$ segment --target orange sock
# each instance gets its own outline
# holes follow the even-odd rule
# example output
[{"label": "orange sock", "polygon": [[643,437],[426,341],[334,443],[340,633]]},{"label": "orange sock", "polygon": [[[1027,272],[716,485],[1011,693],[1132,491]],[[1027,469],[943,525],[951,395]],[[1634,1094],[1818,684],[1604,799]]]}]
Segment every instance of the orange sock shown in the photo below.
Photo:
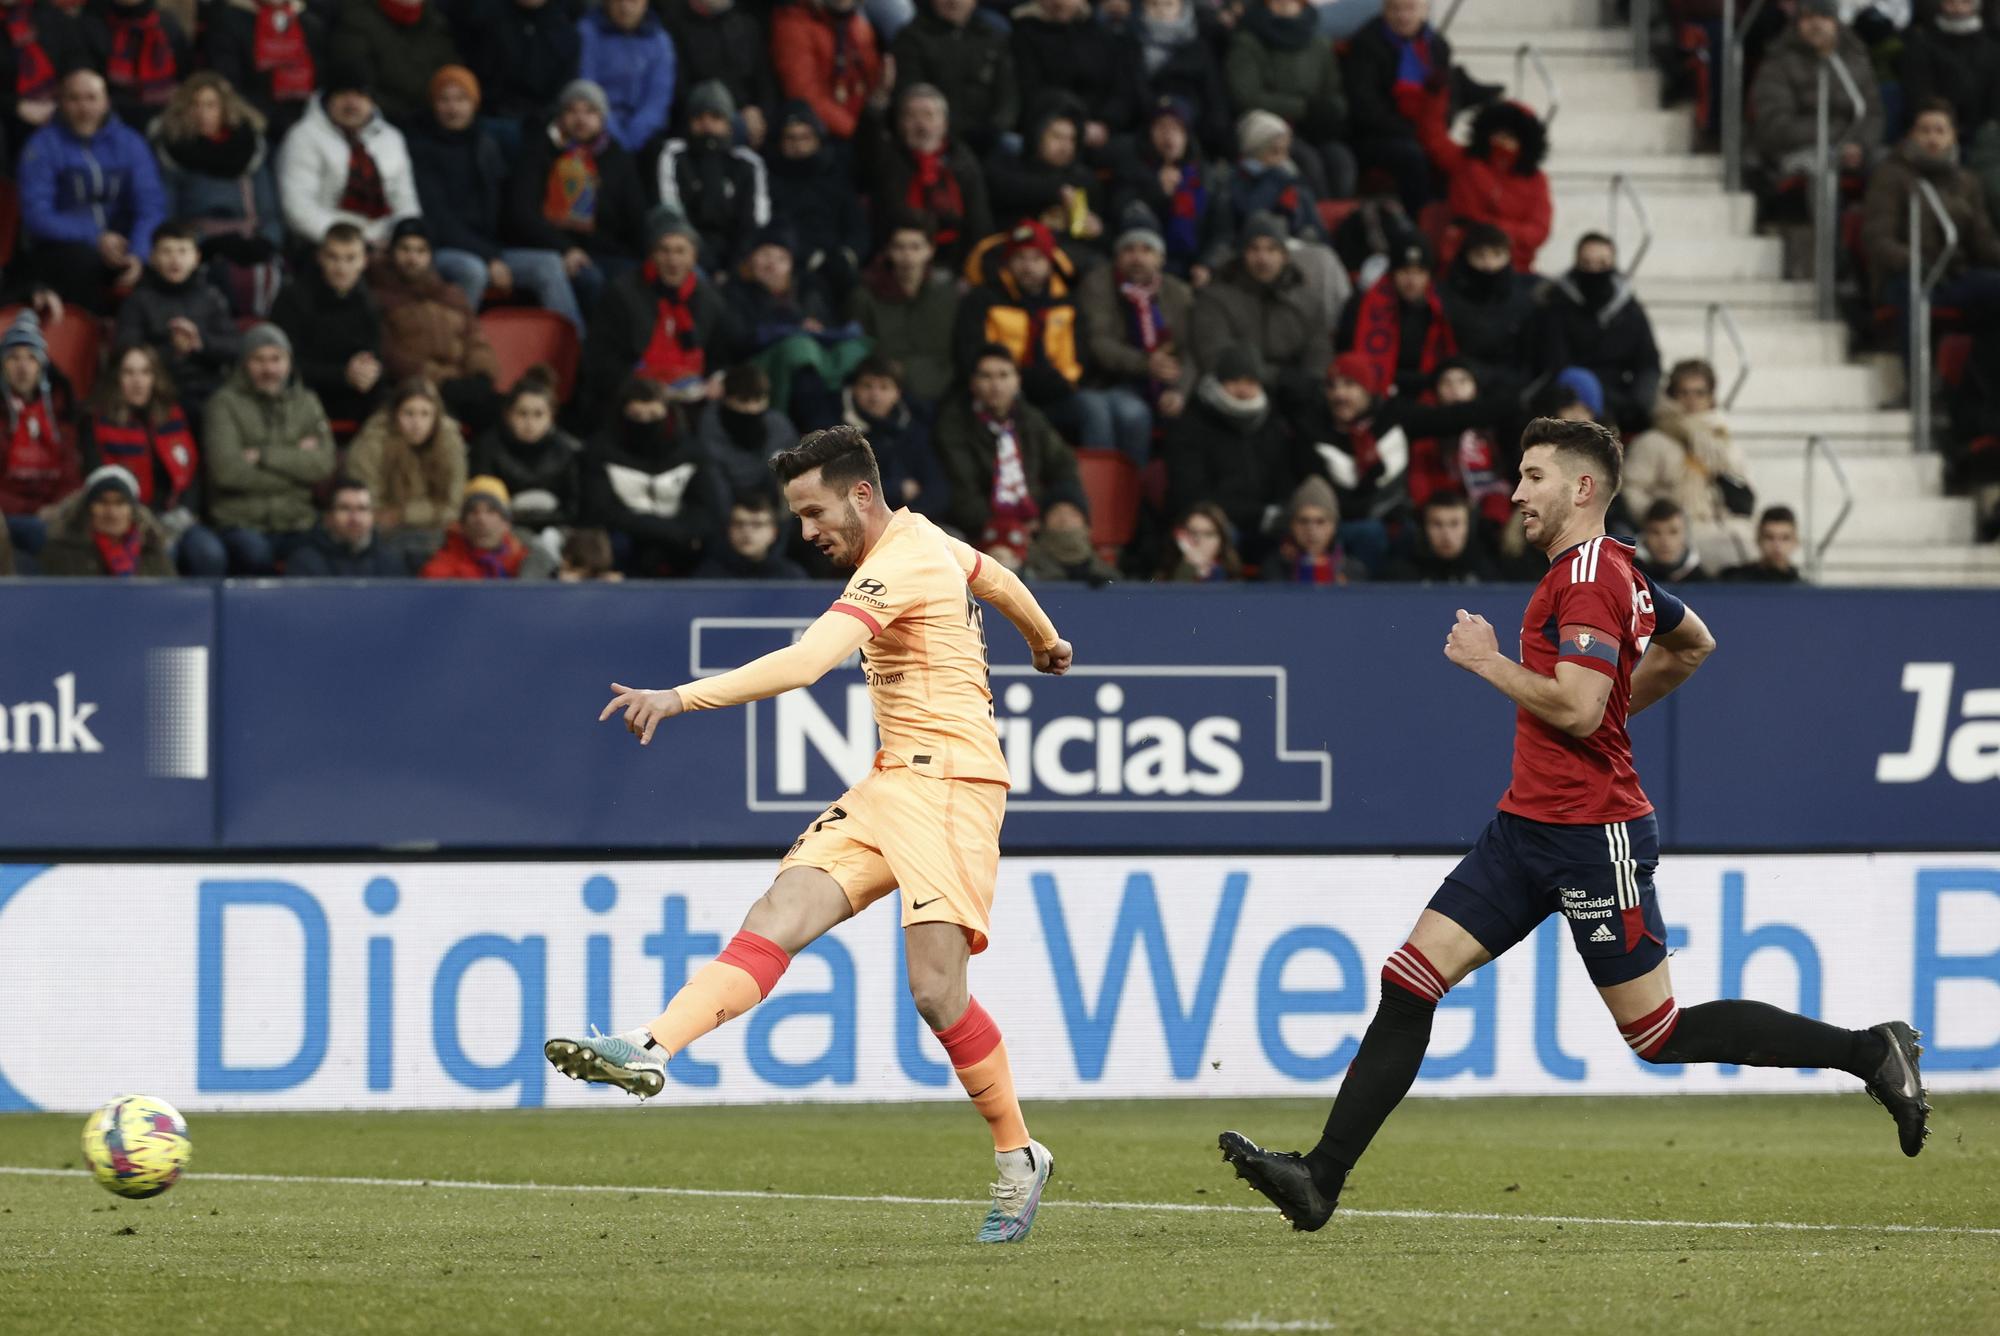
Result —
[{"label": "orange sock", "polygon": [[752,1008],[773,989],[789,963],[789,955],[772,942],[750,932],[740,932],[714,961],[702,967],[676,994],[664,1012],[646,1028],[670,1058],[698,1038]]},{"label": "orange sock", "polygon": [[970,1099],[989,1124],[996,1151],[1016,1150],[1029,1145],[1029,1135],[1018,1101],[1005,1047],[998,1027],[975,998],[959,1021],[936,1033]]}]

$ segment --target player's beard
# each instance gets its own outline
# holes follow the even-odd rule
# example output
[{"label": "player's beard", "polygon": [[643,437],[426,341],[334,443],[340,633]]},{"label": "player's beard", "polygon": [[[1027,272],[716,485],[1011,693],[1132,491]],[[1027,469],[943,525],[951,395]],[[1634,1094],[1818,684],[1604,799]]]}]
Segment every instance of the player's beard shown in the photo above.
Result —
[{"label": "player's beard", "polygon": [[839,544],[837,552],[828,555],[836,566],[851,568],[858,566],[865,532],[865,525],[850,501],[846,506],[845,515],[836,533]]},{"label": "player's beard", "polygon": [[1543,506],[1532,507],[1536,512],[1536,533],[1528,540],[1533,547],[1547,554],[1552,552],[1552,545],[1561,533],[1567,530],[1574,509],[1566,500],[1558,498]]}]

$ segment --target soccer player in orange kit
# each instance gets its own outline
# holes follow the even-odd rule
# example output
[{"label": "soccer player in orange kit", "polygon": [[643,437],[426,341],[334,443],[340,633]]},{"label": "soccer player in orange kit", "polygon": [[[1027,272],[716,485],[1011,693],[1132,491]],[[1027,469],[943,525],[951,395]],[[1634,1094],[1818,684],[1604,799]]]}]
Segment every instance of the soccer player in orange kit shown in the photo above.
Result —
[{"label": "soccer player in orange kit", "polygon": [[654,692],[617,685],[599,720],[621,712],[629,729],[648,745],[660,723],[684,712],[743,704],[811,684],[859,650],[882,745],[868,774],[807,827],[727,948],[693,977],[649,1025],[615,1035],[549,1039],[544,1054],[566,1076],[617,1085],[644,1098],[664,1089],[666,1063],[696,1038],[748,1011],[772,991],[795,952],[899,887],[910,988],[918,1011],[935,1032],[967,1093],[992,1129],[998,1177],[979,1241],[1003,1243],[1026,1239],[1053,1164],[1049,1151],[1029,1136],[998,1027],[968,990],[968,956],[985,950],[1009,777],[993,718],[980,598],[1000,609],[1029,642],[1037,670],[1060,675],[1070,668],[1073,651],[1017,576],[908,509],[890,509],[872,450],[858,429],[842,426],[813,432],[771,462],[804,533],[834,564],[856,568],[841,596],[794,643],[725,674]]}]

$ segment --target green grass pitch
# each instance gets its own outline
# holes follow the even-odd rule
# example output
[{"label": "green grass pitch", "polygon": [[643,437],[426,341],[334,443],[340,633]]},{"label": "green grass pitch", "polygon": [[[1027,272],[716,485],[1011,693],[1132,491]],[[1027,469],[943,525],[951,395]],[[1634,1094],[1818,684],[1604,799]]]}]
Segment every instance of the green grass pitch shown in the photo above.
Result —
[{"label": "green grass pitch", "polygon": [[[194,1116],[191,1175],[159,1200],[122,1203],[79,1176],[0,1173],[0,1332],[663,1332],[1292,1331],[1391,1332],[2000,1333],[2000,1096],[1938,1096],[1930,1147],[1914,1162],[1897,1152],[1890,1119],[1859,1096],[1413,1101],[1400,1110],[1354,1178],[1330,1227],[1297,1236],[1235,1181],[1214,1150],[1215,1132],[1234,1125],[1270,1145],[1308,1145],[1325,1111],[1318,1101],[1121,1102],[1031,1105],[1031,1125],[1057,1156],[1055,1178],[1031,1240],[1013,1248],[974,1245],[991,1163],[979,1120],[958,1104],[536,1112]],[[0,1117],[0,1167],[77,1167],[79,1116]],[[524,1192],[440,1183],[558,1185]],[[651,1187],[778,1195],[675,1195]],[[226,1175],[363,1181],[256,1181]]]}]

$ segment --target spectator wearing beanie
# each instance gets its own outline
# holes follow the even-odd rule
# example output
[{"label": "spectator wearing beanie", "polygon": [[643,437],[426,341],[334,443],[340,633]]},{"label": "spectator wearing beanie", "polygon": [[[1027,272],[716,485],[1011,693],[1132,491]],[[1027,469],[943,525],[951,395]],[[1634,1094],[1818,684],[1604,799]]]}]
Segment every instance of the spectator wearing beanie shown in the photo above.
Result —
[{"label": "spectator wearing beanie", "polygon": [[425,107],[430,79],[439,68],[460,62],[446,18],[428,0],[341,0],[330,41],[330,61],[370,72],[380,110],[399,128],[413,123]]},{"label": "spectator wearing beanie", "polygon": [[1243,557],[1255,562],[1264,550],[1266,517],[1284,504],[1296,481],[1286,431],[1263,386],[1264,369],[1255,349],[1236,344],[1222,351],[1213,371],[1200,377],[1188,406],[1168,428],[1162,447],[1168,481],[1167,509],[1181,515],[1206,502],[1220,506]]},{"label": "spectator wearing beanie", "polygon": [[850,315],[873,342],[875,353],[900,365],[903,389],[927,411],[934,409],[956,375],[951,350],[960,299],[956,280],[932,265],[937,252],[932,240],[929,216],[900,207],[886,215],[887,241],[878,257],[868,265],[850,303]]},{"label": "spectator wearing beanie", "polygon": [[659,12],[684,68],[723,83],[737,107],[749,147],[761,150],[767,142],[770,118],[780,100],[767,42],[758,18],[733,0],[664,0]]},{"label": "spectator wearing beanie", "polygon": [[1193,109],[1185,100],[1169,96],[1158,99],[1134,154],[1129,158],[1118,183],[1119,213],[1135,202],[1161,222],[1168,272],[1200,286],[1233,255],[1235,222],[1230,172],[1225,162],[1209,163],[1193,136]]},{"label": "spectator wearing beanie", "polygon": [[21,229],[30,243],[23,268],[62,297],[97,314],[108,314],[114,295],[129,291],[138,280],[155,229],[164,219],[164,195],[154,157],[144,138],[112,115],[102,77],[90,69],[77,69],[63,77],[61,107],[22,148],[17,175]]},{"label": "spectator wearing beanie", "polygon": [[1517,102],[1501,101],[1483,106],[1474,117],[1470,144],[1462,148],[1450,136],[1447,119],[1447,96],[1441,91],[1426,94],[1416,122],[1418,134],[1434,167],[1447,182],[1446,203],[1452,226],[1443,244],[1442,259],[1449,264],[1461,242],[1464,227],[1482,223],[1500,228],[1509,238],[1513,267],[1521,273],[1533,273],[1535,256],[1548,237],[1552,223],[1552,204],[1548,181],[1541,168],[1547,145],[1546,129],[1533,111]]},{"label": "spectator wearing beanie", "polygon": [[1164,271],[1165,245],[1156,219],[1135,203],[1122,218],[1112,263],[1093,266],[1078,285],[1077,305],[1085,353],[1087,383],[1106,400],[1119,448],[1141,465],[1150,456],[1154,422],[1174,419],[1183,409],[1196,378],[1188,344],[1188,324],[1194,298],[1188,283]]},{"label": "spectator wearing beanie", "polygon": [[806,101],[820,118],[830,138],[843,143],[854,140],[864,108],[886,97],[882,60],[873,31],[853,0],[797,0],[778,9],[771,19],[770,54],[782,96]]},{"label": "spectator wearing beanie", "polygon": [[1346,322],[1336,339],[1374,364],[1377,382],[1398,394],[1415,394],[1427,387],[1444,361],[1458,353],[1454,335],[1431,277],[1432,262],[1428,246],[1419,238],[1405,243],[1394,256],[1389,271],[1348,307],[1352,322]]},{"label": "spectator wearing beanie", "polygon": [[1138,130],[1150,101],[1144,81],[1144,58],[1132,36],[1099,23],[1087,0],[1033,0],[1012,12],[1012,40],[1016,72],[1024,101],[1065,92],[1082,101],[1084,112],[1078,153],[1093,161],[1104,158],[1114,136],[1129,136]]},{"label": "spectator wearing beanie", "polygon": [[[1296,151],[1316,192],[1331,199],[1352,197],[1357,170],[1354,155],[1345,142],[1349,134],[1348,104],[1342,75],[1332,44],[1319,34],[1316,8],[1302,0],[1250,0],[1229,40],[1226,69],[1229,89],[1239,113],[1261,112],[1277,117],[1297,135]],[[1242,145],[1243,155],[1251,156],[1249,145]]]},{"label": "spectator wearing beanie", "polygon": [[321,19],[300,0],[227,0],[207,7],[202,40],[210,70],[222,78],[266,119],[265,132],[273,144],[280,142],[304,112],[316,88],[326,56],[325,29]]},{"label": "spectator wearing beanie", "polygon": [[581,46],[577,23],[565,0],[504,0],[486,7],[467,56],[482,89],[481,116],[510,159],[520,146],[523,125],[539,122],[567,84],[577,77]]},{"label": "spectator wearing beanie", "polygon": [[462,66],[449,65],[432,76],[427,113],[409,135],[409,148],[415,165],[424,224],[435,247],[434,261],[438,272],[464,294],[470,310],[477,312],[489,288],[502,297],[519,293],[570,321],[582,333],[583,319],[558,251],[504,246],[500,237],[509,166],[500,146],[479,118],[481,87],[475,76]]},{"label": "spectator wearing beanie", "polygon": [[837,308],[845,305],[863,258],[871,250],[863,196],[855,189],[852,175],[826,140],[824,128],[808,104],[794,99],[782,108],[777,132],[778,142],[767,164],[773,216],[788,223],[796,234],[800,266],[820,281]]},{"label": "spectator wearing beanie", "polygon": [[1247,219],[1240,238],[1241,249],[1196,296],[1188,328],[1197,369],[1212,373],[1223,348],[1240,343],[1256,349],[1264,363],[1267,387],[1277,391],[1287,408],[1315,397],[1333,350],[1323,303],[1287,250],[1285,223],[1271,214],[1256,214]]},{"label": "spectator wearing beanie", "polygon": [[542,132],[527,137],[515,166],[509,192],[507,236],[514,245],[559,252],[586,322],[595,322],[597,304],[608,283],[633,268],[632,256],[641,250],[645,218],[643,192],[631,157],[607,132],[609,104],[601,87],[580,78],[564,86],[554,116]]},{"label": "spectator wearing beanie", "polygon": [[1065,439],[1098,449],[1116,446],[1111,414],[1096,403],[1080,402],[1083,367],[1076,307],[1069,285],[1073,270],[1046,224],[1026,219],[1011,229],[997,248],[1002,258],[987,282],[969,292],[961,302],[954,342],[960,370],[969,375],[987,346],[1006,347],[1019,369],[1022,396],[1048,417]]},{"label": "spectator wearing beanie", "polygon": [[[662,206],[681,214],[700,236],[704,268],[712,275],[729,272],[747,253],[750,238],[772,218],[765,162],[752,148],[732,144],[731,127],[737,110],[727,88],[718,81],[708,80],[696,85],[687,99],[688,137],[666,141],[658,161],[658,192]],[[853,196],[852,182],[845,182],[847,195]]]},{"label": "spectator wearing beanie", "polygon": [[582,355],[583,406],[594,417],[602,415],[629,379],[636,378],[669,389],[682,398],[704,398],[709,377],[718,373],[737,339],[723,299],[701,274],[698,264],[699,236],[683,216],[662,207],[648,216],[646,262],[608,287],[592,322]]},{"label": "spectator wearing beanie", "polygon": [[1346,552],[1341,540],[1340,506],[1325,479],[1314,477],[1303,481],[1293,493],[1279,549],[1262,563],[1263,576],[1267,581],[1318,586],[1338,586],[1367,580],[1367,567]]},{"label": "spectator wearing beanie", "polygon": [[138,502],[136,479],[122,467],[107,464],[91,473],[80,490],[57,506],[50,519],[47,541],[40,555],[40,572],[46,576],[91,577],[172,577],[175,573],[166,532],[157,519]]},{"label": "spectator wearing beanie", "polygon": [[1236,128],[1240,150],[1232,181],[1231,199],[1239,227],[1251,214],[1269,213],[1285,221],[1289,237],[1312,241],[1323,237],[1317,197],[1311,184],[1301,176],[1292,157],[1292,131],[1280,118],[1268,112],[1252,111],[1243,115]]},{"label": "spectator wearing beanie", "polygon": [[978,153],[992,152],[1001,134],[1014,130],[1020,114],[1020,95],[1012,51],[1007,35],[977,18],[978,0],[925,0],[914,19],[897,33],[891,49],[899,85],[906,88],[918,84],[951,89],[958,131]]},{"label": "spectator wearing beanie", "polygon": [[0,513],[4,513],[13,549],[29,554],[39,551],[46,534],[37,513],[76,488],[80,475],[79,457],[70,412],[68,385],[51,377],[47,344],[35,313],[23,310],[0,336],[0,402],[4,402],[4,458],[0,458]]},{"label": "spectator wearing beanie", "polygon": [[646,0],[603,0],[601,6],[586,14],[578,24],[580,43],[578,74],[604,90],[610,107],[607,129],[613,139],[635,157],[665,131],[674,101],[676,77],[676,50],[661,21],[650,12]]},{"label": "spectator wearing beanie", "polygon": [[421,577],[427,579],[482,580],[537,580],[554,578],[558,564],[557,558],[540,543],[524,543],[513,531],[509,492],[505,484],[493,476],[471,478],[466,484],[458,521],[447,529],[440,549],[422,566]]},{"label": "spectator wearing beanie", "polygon": [[281,328],[267,322],[245,332],[243,365],[208,402],[201,439],[208,474],[210,513],[228,552],[232,575],[269,575],[314,524],[313,488],[333,475],[336,459],[333,437],[317,396],[292,381],[292,346]]},{"label": "spectator wearing beanie", "polygon": [[107,0],[101,5],[84,11],[82,21],[86,41],[103,56],[102,68],[114,111],[130,128],[142,133],[169,101],[179,83],[193,72],[192,49],[180,19],[151,0]]},{"label": "spectator wearing beanie", "polygon": [[888,239],[887,220],[899,213],[918,212],[930,218],[930,233],[939,266],[955,272],[975,245],[995,229],[983,169],[966,144],[953,137],[947,98],[936,86],[917,84],[903,87],[894,113],[895,138],[876,171],[875,217],[880,237]]},{"label": "spectator wearing beanie", "polygon": [[336,62],[326,75],[321,91],[283,141],[278,166],[278,191],[285,219],[296,239],[316,246],[335,223],[346,222],[361,228],[371,248],[385,247],[396,222],[421,214],[413,167],[404,135],[382,117],[373,98],[369,78],[356,67]]}]

